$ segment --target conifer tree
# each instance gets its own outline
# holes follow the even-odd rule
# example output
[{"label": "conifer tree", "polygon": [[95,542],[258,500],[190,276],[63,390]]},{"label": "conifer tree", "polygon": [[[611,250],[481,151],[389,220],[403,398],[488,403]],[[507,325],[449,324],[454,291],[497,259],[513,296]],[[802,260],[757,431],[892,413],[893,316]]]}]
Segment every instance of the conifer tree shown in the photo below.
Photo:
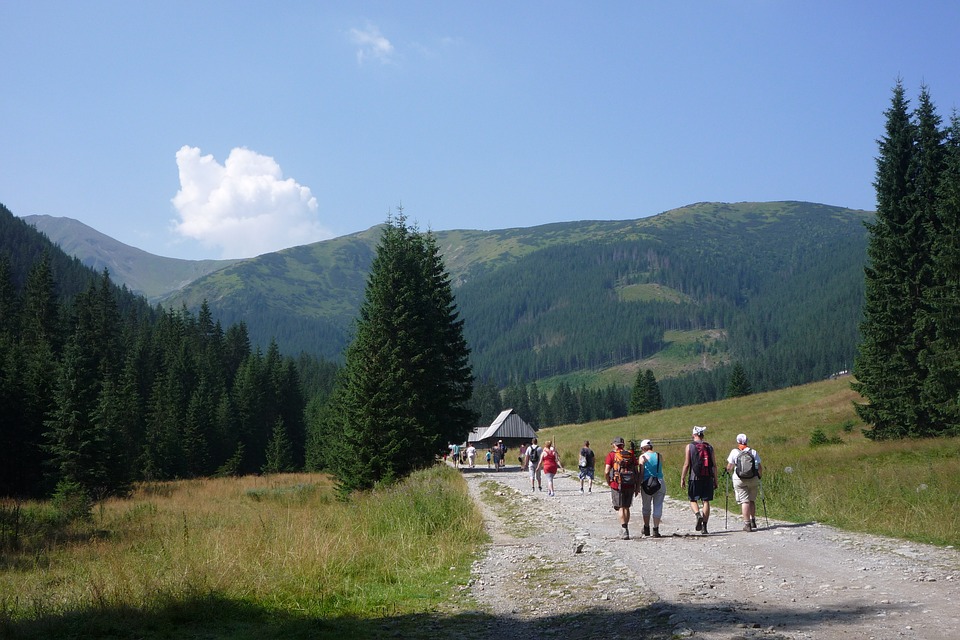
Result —
[{"label": "conifer tree", "polygon": [[648,395],[647,385],[648,381],[643,370],[638,370],[631,392],[629,408],[629,415],[636,415],[646,413],[648,410],[646,406]]},{"label": "conifer tree", "polygon": [[341,495],[399,479],[415,469],[429,465],[448,441],[461,441],[473,425],[473,416],[466,406],[472,386],[467,349],[449,281],[434,241],[409,227],[402,211],[385,226],[368,278],[364,300],[360,308],[353,342],[349,345],[332,402],[335,425],[328,425],[325,435],[334,437],[338,441],[329,443],[331,466],[337,478]]},{"label": "conifer tree", "polygon": [[278,418],[274,427],[271,438],[268,444],[265,457],[265,462],[262,468],[262,473],[285,473],[295,470],[293,445],[287,435],[282,418]]},{"label": "conifer tree", "polygon": [[923,402],[930,410],[934,421],[945,435],[960,435],[960,404],[957,400],[960,395],[960,116],[954,112],[944,147],[943,169],[938,189],[937,218],[942,230],[934,239],[932,255],[933,280],[925,292],[925,307],[933,336],[921,354],[921,364],[929,371],[922,391]]},{"label": "conifer tree", "polygon": [[726,396],[729,398],[739,397],[749,395],[753,392],[745,370],[741,363],[738,362],[734,364],[728,386]]},{"label": "conifer tree", "polygon": [[909,245],[909,238],[917,236],[916,222],[911,200],[913,185],[910,177],[916,133],[908,112],[909,106],[902,83],[898,82],[894,89],[891,105],[886,112],[885,134],[881,140],[876,174],[877,214],[874,222],[869,223],[868,263],[865,269],[865,302],[859,350],[854,369],[857,382],[851,386],[868,400],[855,406],[860,419],[873,427],[867,434],[878,439],[901,437],[910,433],[919,399],[919,383],[913,346],[913,333],[916,311],[911,269],[916,267],[915,246]]},{"label": "conifer tree", "polygon": [[663,407],[663,400],[659,384],[655,377],[654,373],[651,369],[647,369],[644,374],[646,393],[646,407],[649,412],[660,411]]}]

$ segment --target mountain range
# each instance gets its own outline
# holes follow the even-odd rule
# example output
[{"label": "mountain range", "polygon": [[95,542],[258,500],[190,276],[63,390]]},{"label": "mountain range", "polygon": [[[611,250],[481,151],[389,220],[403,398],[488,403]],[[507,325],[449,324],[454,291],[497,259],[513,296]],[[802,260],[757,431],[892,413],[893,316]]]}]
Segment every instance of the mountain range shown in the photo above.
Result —
[{"label": "mountain range", "polygon": [[[570,222],[492,231],[468,230],[434,231],[456,293],[477,376],[504,386],[515,380],[551,385],[550,381],[589,378],[630,384],[638,369],[652,368],[659,377],[686,378],[706,400],[717,396],[718,374],[732,361],[744,362],[756,390],[806,382],[852,366],[862,305],[867,232],[864,224],[874,213],[806,202],[765,202],[761,203],[699,203],[636,220]],[[204,300],[223,325],[244,321],[256,345],[275,340],[285,353],[304,352],[336,360],[347,343],[379,238],[380,228],[246,259],[192,261],[158,257],[123,244],[70,218],[24,217],[72,256],[97,270],[108,269],[113,280],[165,307],[198,309]]]}]

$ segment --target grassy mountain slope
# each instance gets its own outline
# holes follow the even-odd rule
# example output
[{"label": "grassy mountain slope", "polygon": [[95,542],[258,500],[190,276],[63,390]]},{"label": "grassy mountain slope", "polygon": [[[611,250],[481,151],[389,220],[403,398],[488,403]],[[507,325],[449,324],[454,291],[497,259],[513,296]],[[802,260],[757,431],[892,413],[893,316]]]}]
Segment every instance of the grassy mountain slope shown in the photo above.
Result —
[{"label": "grassy mountain slope", "polygon": [[[652,368],[658,377],[702,373],[693,396],[712,399],[723,382],[716,373],[732,360],[745,362],[758,390],[806,382],[850,366],[856,346],[862,294],[868,212],[801,202],[699,203],[638,220],[569,222],[493,231],[459,230],[435,232],[455,288],[477,375],[504,384],[512,378],[544,381],[548,388],[559,381],[631,383],[638,369]],[[275,338],[284,353],[306,351],[336,359],[347,342],[381,230],[378,226],[364,232],[249,259],[205,275],[162,299],[164,306],[197,308],[204,299],[225,325],[244,320],[255,343],[263,345]]]},{"label": "grassy mountain slope", "polygon": [[153,302],[211,272],[235,263],[238,260],[186,260],[156,256],[113,239],[78,221],[68,218],[43,215],[33,215],[22,218],[28,223],[34,226],[68,254],[77,257],[86,265],[99,272],[106,268],[115,282],[124,284],[132,291],[142,295]]}]

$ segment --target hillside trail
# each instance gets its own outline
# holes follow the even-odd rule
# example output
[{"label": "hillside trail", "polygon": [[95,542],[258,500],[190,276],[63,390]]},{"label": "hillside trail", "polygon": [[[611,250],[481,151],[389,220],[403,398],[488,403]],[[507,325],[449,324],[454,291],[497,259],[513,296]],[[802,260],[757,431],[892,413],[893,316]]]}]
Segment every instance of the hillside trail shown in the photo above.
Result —
[{"label": "hillside trail", "polygon": [[467,591],[489,623],[483,629],[462,637],[591,638],[818,639],[864,639],[913,638],[929,640],[960,638],[960,551],[846,531],[812,522],[797,524],[766,519],[758,503],[757,532],[744,532],[731,490],[729,515],[725,511],[722,485],[713,504],[708,536],[695,532],[695,519],[676,478],[667,478],[667,492],[685,500],[666,498],[659,539],[643,537],[639,495],[632,511],[631,540],[621,540],[609,488],[597,482],[591,492],[581,494],[577,473],[558,473],[555,498],[531,489],[528,474],[515,465],[498,472],[483,466],[461,470],[484,517],[493,541],[475,563]]}]

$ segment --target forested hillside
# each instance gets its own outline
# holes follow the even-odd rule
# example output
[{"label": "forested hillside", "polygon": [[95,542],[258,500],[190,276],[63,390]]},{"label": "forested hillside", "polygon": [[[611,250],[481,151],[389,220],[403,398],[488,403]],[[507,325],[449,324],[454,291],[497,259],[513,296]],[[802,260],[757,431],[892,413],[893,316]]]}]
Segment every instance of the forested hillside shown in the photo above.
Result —
[{"label": "forested hillside", "polygon": [[[504,389],[509,383],[540,381],[545,390],[587,374],[603,384],[630,385],[638,367],[653,369],[661,383],[667,407],[723,397],[732,361],[741,362],[755,391],[818,379],[852,365],[862,304],[867,212],[800,202],[727,204],[700,203],[638,220],[572,222],[494,231],[458,230],[435,232],[462,312],[476,377]],[[215,317],[225,324],[245,322],[253,343],[264,348],[273,340],[287,353],[303,352],[339,360],[348,341],[381,229],[377,226],[365,232],[249,259],[203,277],[163,301],[166,308],[198,310],[205,299]]]},{"label": "forested hillside", "polygon": [[243,323],[224,328],[203,304],[198,311],[153,309],[146,300],[112,284],[106,272],[99,274],[68,257],[47,238],[0,206],[0,487],[0,496],[47,496],[53,491],[81,491],[89,497],[123,493],[134,481],[302,468],[305,454],[305,392],[298,372],[307,372],[314,384],[333,384],[321,363],[284,358],[277,347],[252,348]]}]

